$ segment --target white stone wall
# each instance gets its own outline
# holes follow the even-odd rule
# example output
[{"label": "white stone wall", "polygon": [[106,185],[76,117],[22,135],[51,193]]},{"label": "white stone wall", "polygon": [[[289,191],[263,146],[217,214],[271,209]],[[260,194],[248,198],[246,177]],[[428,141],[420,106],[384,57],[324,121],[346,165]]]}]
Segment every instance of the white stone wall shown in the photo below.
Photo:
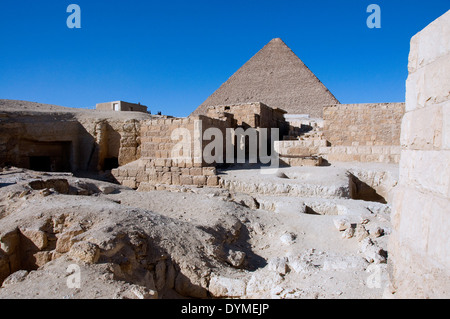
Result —
[{"label": "white stone wall", "polygon": [[389,259],[393,266],[392,283],[397,298],[450,298],[450,142],[450,10],[412,38],[408,66],[409,74],[406,84],[406,106],[401,131],[401,151],[399,183],[394,199],[392,220],[394,231],[390,238]]}]

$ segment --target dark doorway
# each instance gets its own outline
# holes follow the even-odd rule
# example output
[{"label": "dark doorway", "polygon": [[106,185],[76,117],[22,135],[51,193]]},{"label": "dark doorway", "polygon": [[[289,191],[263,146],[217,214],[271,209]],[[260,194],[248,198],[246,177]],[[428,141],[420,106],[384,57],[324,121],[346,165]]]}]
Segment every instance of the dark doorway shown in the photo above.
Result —
[{"label": "dark doorway", "polygon": [[20,148],[23,155],[20,160],[19,167],[22,167],[37,171],[54,172],[71,172],[71,152],[72,146],[71,142],[60,141],[50,142],[44,142],[38,141],[24,140],[20,142]]},{"label": "dark doorway", "polygon": [[30,169],[33,170],[38,171],[47,172],[51,171],[51,158],[48,156],[30,156]]},{"label": "dark doorway", "polygon": [[103,169],[106,170],[111,170],[119,167],[118,158],[114,157],[110,158],[105,158],[104,162],[104,166]]}]

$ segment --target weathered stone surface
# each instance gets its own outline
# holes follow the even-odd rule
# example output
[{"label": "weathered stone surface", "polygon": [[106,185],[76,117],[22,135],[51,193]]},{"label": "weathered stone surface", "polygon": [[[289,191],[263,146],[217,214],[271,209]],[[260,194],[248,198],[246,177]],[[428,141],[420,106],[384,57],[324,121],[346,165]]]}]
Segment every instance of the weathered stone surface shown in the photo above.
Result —
[{"label": "weathered stone surface", "polygon": [[347,239],[349,239],[353,237],[355,233],[355,229],[351,227],[350,227],[346,229],[342,232],[342,238]]},{"label": "weathered stone surface", "polygon": [[264,268],[260,270],[253,273],[250,279],[247,284],[246,292],[249,297],[256,296],[256,298],[259,294],[263,294],[267,292],[271,291],[271,289],[279,284],[283,281],[283,277],[279,274],[275,272],[268,270]]},{"label": "weathered stone surface", "polygon": [[209,291],[213,297],[243,297],[246,293],[246,280],[239,278],[229,278],[224,276],[216,275],[212,275],[210,280],[209,287]]},{"label": "weathered stone surface", "polygon": [[386,253],[379,247],[369,238],[366,238],[361,241],[361,250],[364,255],[364,257],[369,263],[373,263],[377,264],[382,263],[386,263]]},{"label": "weathered stone surface", "polygon": [[340,231],[344,231],[349,228],[351,228],[351,224],[348,219],[341,217],[337,218],[335,218],[334,217],[333,222],[336,228]]},{"label": "weathered stone surface", "polygon": [[0,249],[3,250],[6,254],[11,255],[17,252],[18,248],[19,248],[20,240],[19,233],[17,229],[15,229],[8,232],[6,232],[0,236]]},{"label": "weathered stone surface", "polygon": [[281,243],[283,243],[285,245],[292,245],[295,241],[296,237],[295,234],[291,233],[284,233],[280,238]]},{"label": "weathered stone surface", "polygon": [[156,290],[141,286],[135,285],[133,285],[130,290],[131,294],[132,294],[131,298],[136,299],[158,299],[158,293]]},{"label": "weathered stone surface", "polygon": [[434,193],[448,199],[450,196],[450,179],[447,177],[450,176],[450,166],[444,163],[450,163],[450,150],[435,150],[431,151],[423,150],[404,150],[402,153],[402,158],[400,164],[400,181],[406,185],[418,188],[430,193]]},{"label": "weathered stone surface", "polygon": [[354,237],[359,241],[361,241],[370,235],[363,225],[357,225],[356,229],[355,230]]},{"label": "weathered stone surface", "polygon": [[17,271],[8,276],[3,282],[2,287],[4,288],[8,286],[9,285],[15,284],[21,282],[25,279],[28,274],[28,271],[24,270],[21,270]]},{"label": "weathered stone surface", "polygon": [[30,187],[35,190],[53,189],[56,191],[61,194],[68,194],[69,192],[69,185],[67,179],[48,179],[46,180],[41,180],[31,181],[29,184]]},{"label": "weathered stone surface", "polygon": [[299,256],[289,256],[288,259],[288,264],[290,269],[297,273],[303,274],[312,272],[316,270],[316,269],[309,259],[305,258],[306,257],[301,255]]},{"label": "weathered stone surface", "polygon": [[229,250],[227,257],[227,262],[228,262],[233,266],[238,268],[242,266],[243,265],[245,261],[246,255],[244,252],[240,251]]},{"label": "weathered stone surface", "polygon": [[116,187],[108,185],[104,186],[100,186],[99,188],[102,193],[106,194],[110,194],[116,191],[117,189]]},{"label": "weathered stone surface", "polygon": [[268,262],[268,269],[277,273],[281,275],[285,275],[289,270],[288,263],[288,258],[286,257],[277,257],[270,259]]},{"label": "weathered stone surface", "polygon": [[33,263],[34,263],[36,267],[40,267],[51,261],[53,258],[53,251],[40,251],[33,254]]},{"label": "weathered stone surface", "polygon": [[180,271],[176,277],[174,285],[175,291],[177,291],[180,295],[185,296],[197,298],[204,298],[207,296],[207,292],[205,288],[193,282],[181,272]]},{"label": "weathered stone surface", "polygon": [[67,253],[76,241],[74,237],[84,232],[84,230],[78,225],[74,225],[64,231],[58,238],[56,245],[56,252],[61,253]]},{"label": "weathered stone surface", "polygon": [[81,241],[76,243],[72,245],[68,254],[70,258],[76,261],[90,264],[95,263],[99,260],[100,254],[100,250],[97,245],[90,242],[85,241]]},{"label": "weathered stone surface", "polygon": [[21,234],[26,238],[34,245],[35,245],[38,250],[42,250],[43,249],[47,246],[47,242],[48,242],[46,233],[42,231],[35,229],[21,229]]}]

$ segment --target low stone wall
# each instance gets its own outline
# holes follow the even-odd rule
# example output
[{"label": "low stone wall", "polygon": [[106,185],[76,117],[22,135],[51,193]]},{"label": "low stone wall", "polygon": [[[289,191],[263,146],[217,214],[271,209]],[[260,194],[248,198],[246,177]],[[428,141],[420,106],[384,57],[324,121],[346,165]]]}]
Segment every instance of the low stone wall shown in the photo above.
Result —
[{"label": "low stone wall", "polygon": [[327,141],[323,139],[307,139],[303,140],[298,140],[276,141],[274,147],[275,151],[278,152],[280,159],[280,163],[283,165],[296,166],[320,166],[322,163],[322,158],[323,157],[319,156],[321,148],[326,147]]},{"label": "low stone wall", "polygon": [[450,250],[449,237],[450,221],[449,217],[450,209],[450,77],[450,10],[411,39],[411,47],[408,66],[409,74],[406,84],[406,112],[402,124],[401,141],[402,149],[401,154],[399,183],[394,197],[392,221],[393,229],[389,243],[389,259],[393,264],[392,281],[395,296],[399,298],[450,298]]},{"label": "low stone wall", "polygon": [[158,184],[171,185],[182,185],[205,186],[215,187],[219,185],[219,178],[216,174],[216,169],[213,167],[192,167],[188,167],[182,162],[174,162],[169,159],[158,159],[142,158],[136,161],[112,170],[112,174],[120,184],[134,189],[146,187],[150,189],[149,185],[153,185],[153,190]]},{"label": "low stone wall", "polygon": [[319,154],[330,163],[335,162],[366,162],[389,163],[399,163],[401,148],[400,146],[334,146],[332,147],[321,147],[319,150]]},{"label": "low stone wall", "polygon": [[404,114],[405,103],[375,103],[373,104],[342,104],[327,106],[323,110],[324,127],[323,131],[325,137],[330,143],[332,147],[337,146],[381,146],[400,145],[400,139],[401,121]]}]

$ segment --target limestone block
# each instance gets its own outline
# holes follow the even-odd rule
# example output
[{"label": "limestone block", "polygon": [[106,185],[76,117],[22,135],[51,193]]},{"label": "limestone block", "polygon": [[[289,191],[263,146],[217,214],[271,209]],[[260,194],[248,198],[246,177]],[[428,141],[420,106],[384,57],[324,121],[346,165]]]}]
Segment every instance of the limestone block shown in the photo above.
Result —
[{"label": "limestone block", "polygon": [[73,244],[77,241],[74,237],[78,235],[83,233],[85,231],[80,227],[81,226],[76,224],[71,226],[67,229],[61,234],[58,237],[56,245],[56,252],[60,253],[64,253],[68,252]]},{"label": "limestone block", "polygon": [[207,186],[212,187],[214,187],[219,185],[219,177],[217,176],[207,176]]},{"label": "limestone block", "polygon": [[443,103],[442,106],[443,121],[442,128],[442,149],[450,150],[450,102],[446,101],[448,102]]},{"label": "limestone block", "polygon": [[37,267],[41,267],[52,260],[53,254],[53,252],[51,251],[40,251],[33,254],[33,262]]},{"label": "limestone block", "polygon": [[423,107],[444,102],[450,100],[450,93],[447,83],[450,83],[450,55],[442,57],[423,68],[417,70],[416,72],[409,74],[406,84],[406,112],[408,112]]},{"label": "limestone block", "polygon": [[380,264],[381,263],[386,263],[386,261],[385,252],[375,243],[369,238],[366,238],[361,241],[360,247],[365,259],[370,263]]},{"label": "limestone block", "polygon": [[193,176],[189,175],[181,175],[180,178],[180,184],[183,185],[193,185]]},{"label": "limestone block", "polygon": [[128,187],[134,189],[137,187],[136,182],[135,180],[123,180],[122,185],[126,187]]},{"label": "limestone block", "polygon": [[234,267],[240,267],[244,264],[246,256],[246,254],[245,253],[241,251],[229,250],[227,256],[227,262],[230,264]]},{"label": "limestone block", "polygon": [[207,181],[207,177],[202,175],[200,176],[193,176],[193,185],[202,186],[208,184],[206,183]]},{"label": "limestone block", "polygon": [[161,183],[166,184],[171,184],[172,182],[172,174],[169,172],[165,172],[163,173],[162,174],[160,180]]},{"label": "limestone block", "polygon": [[78,262],[88,263],[89,264],[96,263],[99,259],[100,255],[100,251],[99,247],[95,244],[90,242],[85,241],[81,241],[72,245],[68,254],[71,259]]},{"label": "limestone block", "polygon": [[272,290],[272,289],[283,281],[283,277],[279,274],[275,272],[268,271],[264,267],[263,269],[253,272],[252,276],[247,284],[246,292],[249,297],[253,295],[257,296],[262,293],[263,294],[267,292]]},{"label": "limestone block", "polygon": [[175,173],[170,173],[172,174],[172,178],[171,183],[173,185],[181,185],[181,180],[180,178],[181,174],[177,172],[173,172]]},{"label": "limestone block", "polygon": [[271,258],[268,262],[268,269],[277,273],[281,275],[285,275],[289,270],[288,263],[288,258],[286,257],[273,257],[275,258]]},{"label": "limestone block", "polygon": [[[418,109],[406,113],[402,122],[401,145],[408,148],[415,149],[423,149],[421,150],[439,148],[442,146],[443,116],[443,107],[440,105],[435,105],[425,108]],[[450,108],[450,102],[447,103]]]},{"label": "limestone block", "polygon": [[158,158],[154,159],[155,166],[160,167],[164,167],[165,165],[165,159],[161,158]]},{"label": "limestone block", "polygon": [[40,250],[44,249],[47,245],[48,242],[46,233],[37,229],[20,229],[20,231],[23,236],[28,239],[30,243]]},{"label": "limestone block", "polygon": [[6,253],[7,255],[11,255],[15,254],[18,250],[20,242],[20,238],[17,229],[15,229],[6,232],[0,235],[0,249]]},{"label": "limestone block", "polygon": [[132,285],[130,289],[129,290],[129,296],[124,296],[128,299],[142,299],[140,300],[149,299],[158,299],[158,293],[156,289],[152,289],[142,286],[136,285]]},{"label": "limestone block", "polygon": [[213,274],[211,277],[209,285],[209,291],[213,297],[240,297],[246,295],[246,283],[244,279],[236,278],[230,278]]},{"label": "limestone block", "polygon": [[441,57],[450,53],[450,43],[449,39],[450,33],[450,13],[448,12],[439,18],[439,21],[434,21],[427,26],[424,30],[414,36],[411,40],[411,49],[408,64],[408,68],[409,72],[413,72],[419,68],[423,67]]},{"label": "limestone block", "polygon": [[400,179],[404,184],[411,185],[431,193],[437,193],[444,197],[450,197],[450,164],[450,150],[434,151],[423,151],[403,150],[400,165]]},{"label": "limestone block", "polygon": [[217,175],[216,174],[216,169],[213,167],[204,167],[202,170],[202,175],[209,176]]},{"label": "limestone block", "polygon": [[128,174],[127,172],[128,177],[136,177],[139,171],[138,169],[134,168],[127,168]]},{"label": "limestone block", "polygon": [[136,176],[136,182],[140,183],[143,182],[148,182],[149,178],[149,176],[146,172],[142,170],[143,171],[138,171],[137,175]]},{"label": "limestone block", "polygon": [[426,251],[429,232],[429,222],[431,214],[430,196],[422,193],[413,188],[403,186],[398,188],[397,189],[394,198],[393,211],[393,215],[391,218],[392,224],[396,234],[399,243],[412,243],[417,251]]},{"label": "limestone block", "polygon": [[140,183],[138,188],[137,191],[142,192],[154,191],[156,188],[157,187],[153,184],[149,183],[142,182],[144,183]]},{"label": "limestone block", "polygon": [[202,168],[200,167],[193,167],[195,168],[190,168],[189,173],[190,175],[194,176],[198,176],[202,175]]},{"label": "limestone block", "polygon": [[344,231],[349,228],[351,228],[351,224],[348,219],[342,217],[338,217],[338,218],[333,219],[333,222],[336,228],[340,231]]}]

